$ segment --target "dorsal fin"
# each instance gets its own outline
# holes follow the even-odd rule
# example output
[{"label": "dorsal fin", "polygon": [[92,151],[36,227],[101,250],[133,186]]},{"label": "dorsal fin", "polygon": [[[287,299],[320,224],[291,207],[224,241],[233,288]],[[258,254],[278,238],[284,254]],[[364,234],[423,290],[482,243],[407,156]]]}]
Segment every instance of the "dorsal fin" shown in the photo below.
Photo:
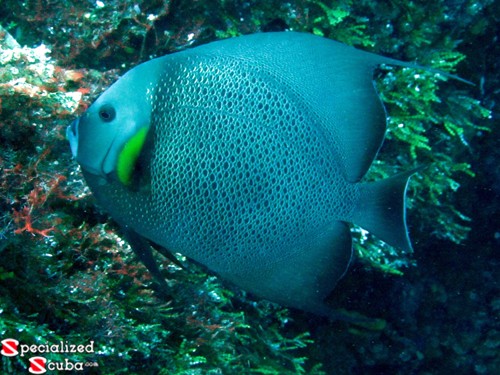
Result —
[{"label": "dorsal fin", "polygon": [[378,65],[387,64],[431,71],[465,82],[470,83],[456,76],[435,69],[422,67],[415,64],[400,61],[357,49],[335,41],[310,34],[293,32],[273,32],[249,35],[208,44],[185,52],[197,54],[205,53],[215,58],[224,56],[238,59],[260,67],[266,68],[300,97],[321,120],[325,132],[332,140],[340,159],[346,179],[351,182],[357,182],[366,174],[384,139],[386,127],[386,113],[373,83],[373,71]]}]

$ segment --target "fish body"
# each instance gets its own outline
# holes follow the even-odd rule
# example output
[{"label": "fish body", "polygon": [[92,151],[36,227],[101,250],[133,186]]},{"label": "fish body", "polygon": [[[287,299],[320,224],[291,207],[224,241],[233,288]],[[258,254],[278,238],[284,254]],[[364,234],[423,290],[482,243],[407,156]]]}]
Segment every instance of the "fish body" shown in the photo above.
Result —
[{"label": "fish body", "polygon": [[73,153],[80,164],[87,182],[98,201],[127,232],[140,257],[159,276],[146,243],[151,242],[170,252],[180,253],[204,265],[223,278],[256,295],[284,305],[325,315],[330,311],[323,302],[348,267],[352,252],[349,223],[358,224],[390,244],[407,250],[411,249],[406,227],[404,196],[410,172],[374,183],[361,182],[383,141],[386,125],[386,115],[372,82],[373,69],[379,64],[398,63],[391,59],[358,50],[334,41],[308,34],[283,32],[250,35],[212,43],[152,60],[133,68],[101,95],[82,117],[67,129]]}]

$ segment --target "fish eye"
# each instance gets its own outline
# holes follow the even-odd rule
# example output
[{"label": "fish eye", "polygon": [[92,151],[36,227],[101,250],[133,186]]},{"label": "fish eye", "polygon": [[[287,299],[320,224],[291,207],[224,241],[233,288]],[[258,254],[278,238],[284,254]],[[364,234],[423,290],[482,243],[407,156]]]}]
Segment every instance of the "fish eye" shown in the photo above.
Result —
[{"label": "fish eye", "polygon": [[111,122],[116,116],[116,112],[113,106],[112,106],[108,104],[104,104],[99,110],[99,116],[102,121],[107,122]]}]

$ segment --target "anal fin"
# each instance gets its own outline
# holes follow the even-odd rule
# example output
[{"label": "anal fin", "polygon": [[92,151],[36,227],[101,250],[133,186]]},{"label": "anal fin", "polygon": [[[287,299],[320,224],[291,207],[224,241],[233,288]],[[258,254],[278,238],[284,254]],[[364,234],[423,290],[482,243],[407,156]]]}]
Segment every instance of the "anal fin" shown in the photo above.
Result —
[{"label": "anal fin", "polygon": [[250,291],[261,297],[274,301],[286,306],[307,311],[324,316],[332,316],[333,310],[324,304],[324,299],[328,296],[345,272],[350,262],[352,251],[352,242],[349,228],[344,222],[334,222],[315,236],[305,239],[293,249],[289,249],[288,255],[277,262],[260,265],[258,273],[240,275],[236,278],[232,274],[231,279],[238,280],[238,284],[245,289]]}]

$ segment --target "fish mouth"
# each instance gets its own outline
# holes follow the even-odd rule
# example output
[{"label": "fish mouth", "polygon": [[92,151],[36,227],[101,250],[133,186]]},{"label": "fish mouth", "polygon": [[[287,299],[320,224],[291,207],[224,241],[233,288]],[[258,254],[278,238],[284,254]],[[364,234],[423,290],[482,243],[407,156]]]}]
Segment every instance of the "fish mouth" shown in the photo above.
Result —
[{"label": "fish mouth", "polygon": [[79,142],[79,131],[80,117],[71,122],[71,123],[66,129],[66,137],[69,142],[72,154],[75,159],[82,169],[91,174],[105,178],[107,181],[110,177],[111,173],[105,173],[103,164],[97,168],[94,166],[90,165],[83,160],[81,154],[79,158],[78,152],[79,148],[78,146]]},{"label": "fish mouth", "polygon": [[78,150],[78,127],[80,119],[78,118],[77,118],[67,127],[66,132],[66,137],[69,142],[72,154],[75,159],[77,158]]}]

